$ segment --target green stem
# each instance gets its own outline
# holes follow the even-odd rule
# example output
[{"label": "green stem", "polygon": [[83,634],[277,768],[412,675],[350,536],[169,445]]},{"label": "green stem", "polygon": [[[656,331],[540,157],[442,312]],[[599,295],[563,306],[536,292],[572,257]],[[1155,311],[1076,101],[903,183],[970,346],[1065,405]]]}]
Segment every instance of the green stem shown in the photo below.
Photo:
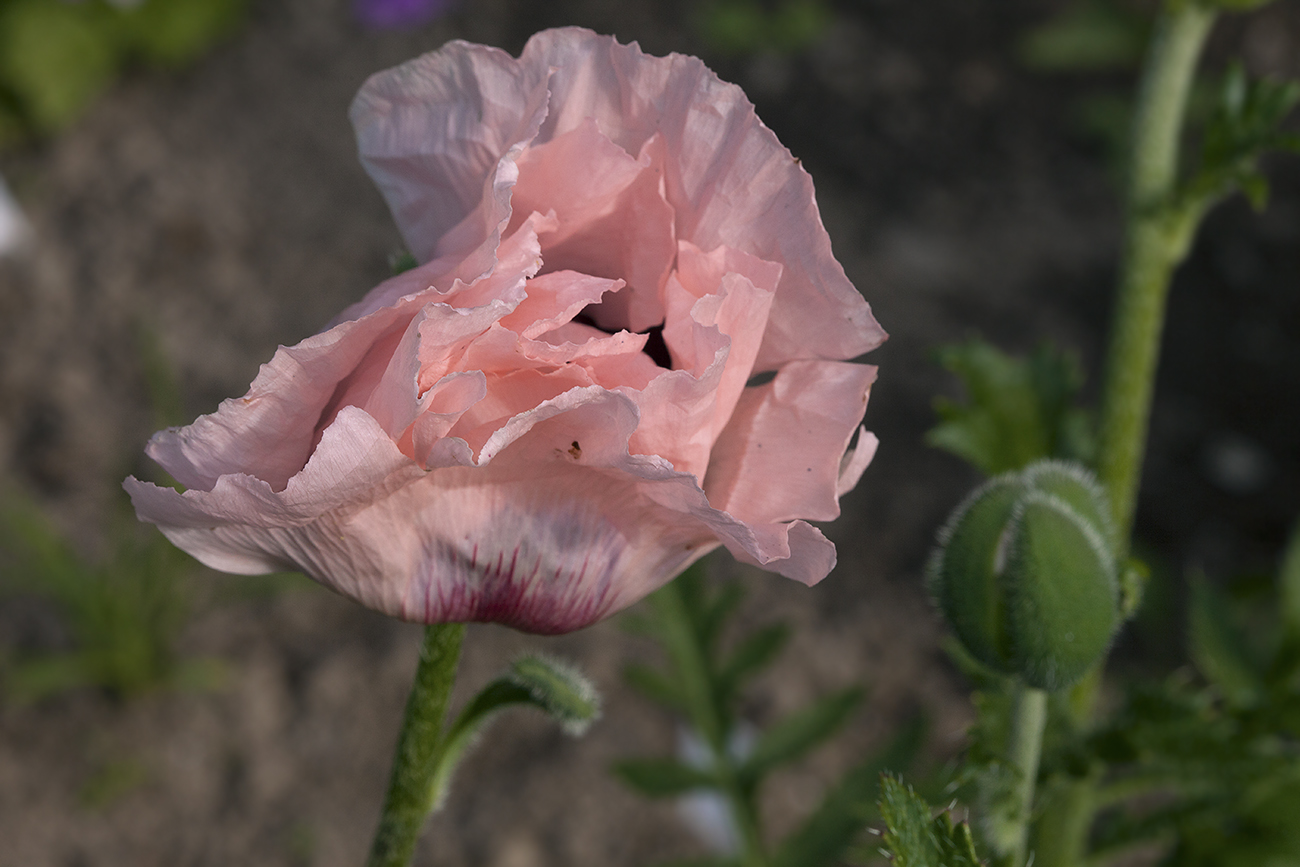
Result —
[{"label": "green stem", "polygon": [[[1216,14],[1195,0],[1166,0],[1148,51],[1136,107],[1126,200],[1126,235],[1103,388],[1098,471],[1111,499],[1121,563],[1127,556],[1148,431],[1151,403],[1168,291],[1174,270],[1185,256],[1194,225],[1175,206],[1180,140],[1196,65]],[[1045,843],[1035,848],[1038,867],[1076,867],[1083,863],[1088,830],[1095,810],[1094,780],[1087,778],[1062,785],[1040,821],[1035,838]],[[1087,725],[1092,715],[1101,678],[1099,672],[1074,689],[1072,703],[1076,724]]]},{"label": "green stem", "polygon": [[366,867],[408,867],[421,830],[433,806],[434,780],[442,750],[442,727],[455,676],[465,629],[464,624],[435,624],[426,628],[416,675],[406,707],[384,806]]},{"label": "green stem", "polygon": [[1012,727],[1007,755],[1008,761],[1018,772],[1015,796],[1006,839],[1012,867],[1022,867],[1026,862],[1030,823],[1033,815],[1034,797],[1043,737],[1047,716],[1047,695],[1045,691],[1020,684],[1017,689]]},{"label": "green stem", "polygon": [[1101,420],[1099,475],[1109,491],[1121,546],[1125,548],[1131,530],[1146,441],[1152,393],[1167,295],[1173,271],[1186,253],[1187,231],[1171,214],[1177,178],[1179,142],[1189,93],[1199,55],[1214,20],[1214,12],[1191,0],[1171,0],[1158,20],[1139,91],[1128,180],[1126,241],[1107,359]]}]

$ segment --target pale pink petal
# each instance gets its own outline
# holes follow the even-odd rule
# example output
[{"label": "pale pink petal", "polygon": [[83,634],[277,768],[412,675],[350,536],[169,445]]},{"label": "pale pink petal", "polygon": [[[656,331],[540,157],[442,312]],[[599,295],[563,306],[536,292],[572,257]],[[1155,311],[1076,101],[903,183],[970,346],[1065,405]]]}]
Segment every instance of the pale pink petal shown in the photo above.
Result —
[{"label": "pale pink petal", "polygon": [[[546,112],[548,68],[522,64],[498,49],[456,41],[400,66],[372,76],[359,91],[350,111],[363,164],[384,195],[410,251],[421,263],[452,253],[464,259],[480,259],[471,252],[486,247],[489,257],[509,215],[509,194],[517,175],[514,162],[535,133]],[[460,274],[467,281],[478,274]]]},{"label": "pale pink petal", "polygon": [[[757,287],[744,276],[728,272],[719,276],[718,281],[703,298],[686,289],[675,276],[670,277],[665,293],[669,319],[663,334],[676,366],[683,368],[655,378],[636,397],[644,421],[632,438],[632,451],[642,454],[657,454],[669,459],[677,469],[703,478],[714,443],[727,423],[751,373],[773,294]],[[688,258],[693,254],[685,249],[681,255]]]},{"label": "pale pink petal", "polygon": [[700,60],[675,54],[661,59],[644,55],[636,44],[625,45],[577,27],[544,31],[534,36],[523,50],[520,65],[553,68],[548,113],[535,140],[545,143],[593,118],[603,133],[630,153],[636,153],[654,134],[662,134],[667,155],[664,178],[667,199],[676,212],[676,236],[709,250],[723,244],[785,267],[758,360],[759,369],[771,370],[788,360],[812,358],[849,359],[878,346],[886,336],[834,257],[815,202],[812,179],[760,120],[740,88],[720,81]]},{"label": "pale pink petal", "polygon": [[421,411],[399,442],[399,446],[408,446],[402,449],[426,469],[447,465],[465,465],[471,461],[468,445],[462,440],[458,441],[463,449],[454,447],[449,443],[443,447],[439,445],[468,409],[483,399],[487,393],[486,376],[480,371],[473,370],[449,374],[430,388],[420,399]]},{"label": "pale pink petal", "polygon": [[489,375],[487,381],[487,395],[468,409],[447,434],[464,440],[481,463],[489,461],[497,449],[504,445],[500,438],[503,430],[518,417],[567,392],[588,386],[589,379],[581,368],[567,367],[544,372],[534,369],[524,369]]},{"label": "pale pink petal", "polygon": [[547,205],[556,211],[557,229],[541,236],[547,270],[564,269],[626,281],[628,288],[588,312],[602,328],[640,331],[659,324],[665,319],[660,296],[675,254],[674,212],[663,196],[663,146],[658,138],[647,141],[637,159],[612,143],[589,121],[552,140],[527,150],[518,163],[520,172],[511,205],[522,212]]},{"label": "pale pink petal", "polygon": [[624,281],[595,277],[577,272],[560,270],[537,276],[526,283],[527,296],[513,312],[500,323],[527,338],[536,338],[569,322],[589,304],[598,304],[605,293],[619,291],[625,285]]},{"label": "pale pink petal", "polygon": [[395,333],[399,336],[420,306],[417,299],[380,310],[360,320],[347,322],[305,340],[293,347],[280,347],[270,362],[264,364],[245,397],[224,400],[215,413],[203,416],[187,427],[159,431],[151,440],[146,452],[184,486],[208,491],[224,474],[245,473],[263,480],[279,491],[306,463],[318,433],[318,423],[341,382],[353,374],[377,342]]},{"label": "pale pink petal", "polygon": [[856,447],[846,452],[842,461],[837,482],[836,493],[837,497],[842,497],[856,486],[866,468],[875,456],[879,443],[878,438],[861,426],[858,435],[858,439]]},{"label": "pale pink petal", "polygon": [[876,372],[874,367],[837,362],[792,362],[781,369],[770,383],[747,389],[716,445],[705,484],[712,504],[747,523],[782,521],[797,519],[830,520],[838,516],[842,457],[865,412],[867,397]]}]

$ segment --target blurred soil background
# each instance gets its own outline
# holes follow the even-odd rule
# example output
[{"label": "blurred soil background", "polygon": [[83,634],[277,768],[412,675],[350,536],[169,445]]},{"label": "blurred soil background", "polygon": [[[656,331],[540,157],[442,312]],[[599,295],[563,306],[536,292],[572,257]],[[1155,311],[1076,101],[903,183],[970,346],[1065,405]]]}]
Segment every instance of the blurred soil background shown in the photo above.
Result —
[{"label": "blurred soil background", "polygon": [[[1093,399],[1120,238],[1113,149],[1131,69],[1056,71],[1026,60],[1025,38],[1068,7],[1062,0],[865,0],[822,4],[811,28],[726,29],[683,0],[617,4],[601,0],[464,0],[425,25],[383,31],[364,28],[345,0],[254,0],[234,29],[199,60],[169,72],[133,66],[61,131],[0,150],[0,171],[32,224],[28,246],[0,260],[0,482],[8,499],[32,499],[78,555],[92,562],[116,556],[124,474],[152,472],[140,452],[159,415],[159,369],[173,374],[184,420],[242,393],[277,345],[297,343],[386,276],[400,238],[356,158],[346,110],[366,76],[459,37],[517,52],[534,30],[574,23],[639,42],[648,53],[693,52],[749,93],[764,120],[812,173],[836,253],[892,338],[868,359],[882,369],[866,417],[883,445],[829,533],[840,549],[839,568],[814,590],[715,558],[715,571],[737,576],[749,590],[741,621],[790,620],[798,630],[790,650],[752,692],[747,712],[760,726],[835,688],[863,683],[870,697],[841,737],[768,787],[763,809],[775,834],[793,827],[841,770],[919,714],[927,720],[930,762],[955,755],[971,716],[964,682],[946,660],[920,576],[935,527],[978,476],[955,458],[924,446],[933,395],[960,391],[931,355],[937,345],[979,335],[1022,355],[1048,338],[1079,353]],[[299,578],[237,579],[193,568],[174,593],[176,654],[199,674],[126,697],[93,685],[0,694],[0,866],[360,865],[375,823],[420,637],[419,627],[382,619]],[[1146,613],[1120,642],[1118,671],[1177,665],[1180,586],[1193,569],[1218,577],[1271,570],[1300,498],[1300,162],[1272,162],[1273,201],[1261,214],[1236,199],[1212,215],[1174,288],[1137,533],[1158,577]],[[607,774],[615,758],[673,750],[675,720],[621,683],[621,668],[653,650],[614,619],[572,636],[542,639],[484,625],[470,628],[457,695],[462,702],[519,652],[532,648],[578,663],[605,695],[604,717],[582,741],[567,738],[542,716],[506,715],[462,768],[449,807],[431,822],[416,863],[484,867],[618,867],[704,852],[671,803],[645,802]],[[1300,3],[1286,0],[1222,23],[1211,43],[1211,68],[1238,53],[1252,72],[1300,78]],[[66,599],[11,586],[0,599],[0,665],[76,651]]]}]

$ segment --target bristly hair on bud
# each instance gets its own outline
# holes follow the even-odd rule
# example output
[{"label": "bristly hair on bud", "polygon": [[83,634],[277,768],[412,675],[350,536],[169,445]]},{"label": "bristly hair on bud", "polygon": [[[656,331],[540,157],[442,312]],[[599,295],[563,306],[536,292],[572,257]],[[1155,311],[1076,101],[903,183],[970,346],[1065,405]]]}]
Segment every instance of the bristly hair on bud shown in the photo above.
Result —
[{"label": "bristly hair on bud", "polygon": [[1077,681],[1108,649],[1119,622],[1119,583],[1114,554],[1115,531],[1103,488],[1083,466],[1050,459],[987,481],[963,500],[941,530],[927,568],[930,593],[966,650],[982,663],[1040,689],[1059,690]]}]

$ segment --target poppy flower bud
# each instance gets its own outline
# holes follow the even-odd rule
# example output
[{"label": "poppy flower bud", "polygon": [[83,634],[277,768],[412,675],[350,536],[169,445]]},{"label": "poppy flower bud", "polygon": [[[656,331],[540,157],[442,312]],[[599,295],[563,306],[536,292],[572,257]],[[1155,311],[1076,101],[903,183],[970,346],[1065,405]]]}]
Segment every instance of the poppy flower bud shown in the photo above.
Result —
[{"label": "poppy flower bud", "polygon": [[941,531],[929,564],[931,594],[968,652],[984,664],[1043,690],[1057,690],[1075,683],[1107,650],[1119,623],[1119,585],[1114,555],[1114,532],[1105,498],[1096,478],[1079,465],[1058,461],[1039,461],[1018,472],[998,476],[977,489],[960,504]]}]

